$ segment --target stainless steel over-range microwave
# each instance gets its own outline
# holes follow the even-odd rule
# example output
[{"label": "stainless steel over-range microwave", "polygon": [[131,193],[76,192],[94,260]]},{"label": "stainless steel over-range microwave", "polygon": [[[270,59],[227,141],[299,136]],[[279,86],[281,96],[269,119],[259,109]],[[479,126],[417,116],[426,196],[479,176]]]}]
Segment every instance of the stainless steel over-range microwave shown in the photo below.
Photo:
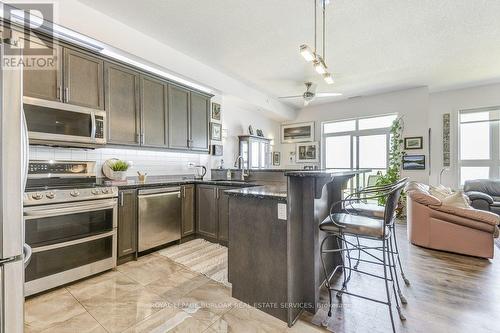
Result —
[{"label": "stainless steel over-range microwave", "polygon": [[106,144],[106,113],[105,111],[63,103],[28,97],[23,98],[24,109],[28,130],[28,135],[30,144],[39,144],[61,146],[86,147],[94,147]]}]

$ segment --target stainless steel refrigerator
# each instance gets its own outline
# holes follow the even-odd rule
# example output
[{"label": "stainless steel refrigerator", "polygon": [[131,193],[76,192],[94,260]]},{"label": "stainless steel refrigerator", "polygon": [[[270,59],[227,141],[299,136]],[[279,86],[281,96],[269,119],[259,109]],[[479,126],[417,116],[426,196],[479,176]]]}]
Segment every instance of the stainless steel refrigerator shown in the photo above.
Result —
[{"label": "stainless steel refrigerator", "polygon": [[5,52],[13,42],[9,39],[2,39],[0,45],[0,61],[1,65],[0,88],[1,92],[0,97],[0,333],[23,333],[24,309],[24,261],[29,261],[29,248],[24,245],[24,232],[22,200],[26,180],[28,156],[27,135],[22,107],[22,68],[9,66],[8,58],[12,59],[12,55]]}]

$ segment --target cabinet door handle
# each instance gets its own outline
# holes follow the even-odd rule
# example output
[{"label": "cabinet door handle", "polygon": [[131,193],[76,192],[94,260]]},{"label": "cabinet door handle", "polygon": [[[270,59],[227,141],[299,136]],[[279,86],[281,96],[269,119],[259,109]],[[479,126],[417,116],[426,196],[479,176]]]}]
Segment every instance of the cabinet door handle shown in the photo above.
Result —
[{"label": "cabinet door handle", "polygon": [[135,142],[140,144],[141,143],[140,140],[140,134],[138,133],[136,133],[136,137]]},{"label": "cabinet door handle", "polygon": [[62,87],[60,86],[58,86],[57,90],[57,94],[56,98],[61,102],[63,102],[63,98]]},{"label": "cabinet door handle", "polygon": [[64,102],[67,102],[65,103],[69,102],[70,96],[70,92],[68,87],[67,86],[64,90]]},{"label": "cabinet door handle", "polygon": [[119,199],[119,204],[122,208],[124,204],[124,193],[122,192],[120,192]]}]

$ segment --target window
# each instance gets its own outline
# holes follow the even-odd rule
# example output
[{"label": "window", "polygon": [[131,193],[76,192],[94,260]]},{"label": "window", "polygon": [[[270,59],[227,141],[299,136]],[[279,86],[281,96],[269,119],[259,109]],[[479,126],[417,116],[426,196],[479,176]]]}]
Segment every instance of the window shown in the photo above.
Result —
[{"label": "window", "polygon": [[322,134],[323,160],[322,158],[323,167],[334,169],[351,169],[365,168],[372,169],[372,172],[364,175],[364,179],[356,179],[356,186],[363,186],[367,184],[370,175],[374,175],[378,172],[385,172],[387,167],[390,134],[389,130],[392,123],[398,116],[394,114],[381,116],[355,119],[323,123]]},{"label": "window", "polygon": [[496,178],[500,177],[500,135],[499,131],[500,107],[478,109],[459,111],[459,161],[460,183],[462,186],[466,180],[473,179],[481,179]]}]

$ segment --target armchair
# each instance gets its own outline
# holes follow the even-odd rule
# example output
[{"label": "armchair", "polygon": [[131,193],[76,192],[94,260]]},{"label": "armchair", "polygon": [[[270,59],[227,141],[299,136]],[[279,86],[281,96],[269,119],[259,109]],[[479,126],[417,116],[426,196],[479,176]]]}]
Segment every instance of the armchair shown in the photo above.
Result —
[{"label": "armchair", "polygon": [[480,180],[469,180],[465,182],[464,187],[464,191],[470,200],[472,206],[476,209],[488,211],[495,213],[500,215],[500,180],[478,179]]}]

